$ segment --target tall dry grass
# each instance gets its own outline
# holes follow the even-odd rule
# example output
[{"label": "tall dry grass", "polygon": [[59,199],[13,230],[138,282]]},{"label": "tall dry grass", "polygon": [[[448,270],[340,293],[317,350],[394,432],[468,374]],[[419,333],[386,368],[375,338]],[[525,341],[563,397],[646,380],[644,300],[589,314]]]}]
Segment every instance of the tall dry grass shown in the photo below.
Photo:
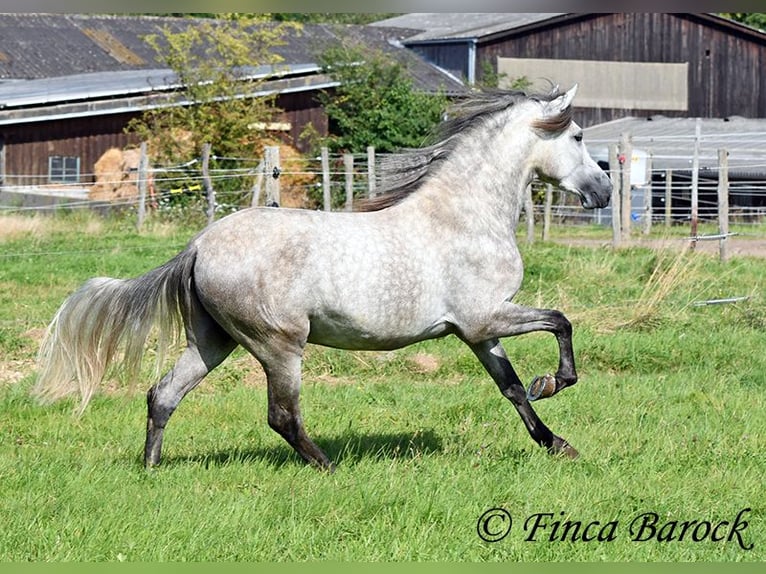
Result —
[{"label": "tall dry grass", "polygon": [[[46,215],[38,215],[0,214],[0,243],[12,241],[26,237],[45,237],[57,232],[64,232],[71,229],[72,223],[68,221]],[[87,235],[94,235],[101,233],[104,228],[104,222],[96,216],[88,214],[81,217],[82,221],[78,222],[78,228]]]},{"label": "tall dry grass", "polygon": [[[664,319],[683,312],[692,303],[689,299],[693,297],[692,290],[699,290],[698,271],[701,265],[702,259],[694,256],[686,245],[682,250],[661,247],[654,249],[655,259],[653,268],[637,301],[633,302],[627,310],[627,320],[617,323],[614,328],[625,328],[641,330],[653,329]],[[671,296],[676,296],[671,303]]]}]

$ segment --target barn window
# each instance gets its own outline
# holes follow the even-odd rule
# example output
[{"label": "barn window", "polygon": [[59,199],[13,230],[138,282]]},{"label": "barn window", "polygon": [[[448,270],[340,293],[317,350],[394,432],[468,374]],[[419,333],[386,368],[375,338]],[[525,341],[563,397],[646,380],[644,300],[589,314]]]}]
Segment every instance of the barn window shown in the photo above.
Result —
[{"label": "barn window", "polygon": [[58,156],[49,156],[48,177],[49,182],[56,183],[78,183],[80,179],[80,157]]}]

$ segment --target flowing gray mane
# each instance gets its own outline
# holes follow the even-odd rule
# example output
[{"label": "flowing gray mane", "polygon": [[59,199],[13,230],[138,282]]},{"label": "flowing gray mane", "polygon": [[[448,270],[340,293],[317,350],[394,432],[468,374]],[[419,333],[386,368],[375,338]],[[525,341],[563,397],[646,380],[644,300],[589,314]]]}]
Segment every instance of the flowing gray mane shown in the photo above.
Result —
[{"label": "flowing gray mane", "polygon": [[[422,183],[450,156],[462,138],[460,136],[469,132],[480,125],[485,125],[488,119],[523,101],[530,100],[542,102],[550,102],[561,94],[557,88],[549,93],[531,95],[520,91],[490,90],[476,92],[453,103],[448,110],[447,119],[437,126],[430,138],[436,142],[421,148],[407,149],[395,154],[383,157],[379,169],[379,193],[376,197],[363,200],[357,204],[357,211],[377,211],[397,204],[421,187]],[[566,129],[572,121],[572,112],[571,107],[554,117],[533,123],[533,127],[542,131],[555,133]]]}]

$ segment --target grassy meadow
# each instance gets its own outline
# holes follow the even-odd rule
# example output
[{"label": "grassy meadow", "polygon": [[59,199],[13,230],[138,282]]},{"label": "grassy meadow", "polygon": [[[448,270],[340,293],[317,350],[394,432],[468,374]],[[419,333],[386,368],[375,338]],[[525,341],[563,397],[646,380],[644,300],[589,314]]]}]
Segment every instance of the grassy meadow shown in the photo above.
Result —
[{"label": "grassy meadow", "polygon": [[[466,347],[452,336],[388,353],[352,353],[310,346],[306,353],[302,407],[308,432],[339,465],[334,475],[309,469],[266,424],[266,391],[262,371],[254,360],[238,350],[180,405],[166,431],[163,465],[149,472],[142,467],[146,391],[152,376],[128,386],[109,381],[81,418],[73,416],[74,400],[41,407],[29,395],[38,343],[48,321],[68,293],[91,276],[132,277],[164,262],[180,250],[196,229],[153,222],[138,234],[130,221],[66,214],[51,218],[0,215],[0,561],[480,561],[570,562],[575,561],[763,561],[766,557],[766,307],[763,300],[766,259],[738,257],[723,265],[710,255],[644,248],[570,247],[557,242],[522,245],[526,271],[519,302],[560,309],[572,320],[580,383],[553,398],[535,404],[542,419],[582,454],[574,461],[551,457],[531,442],[519,417]],[[557,349],[553,336],[542,332],[505,340],[506,348],[523,380],[556,369]],[[744,295],[750,299],[732,305],[695,305],[699,301]]]}]

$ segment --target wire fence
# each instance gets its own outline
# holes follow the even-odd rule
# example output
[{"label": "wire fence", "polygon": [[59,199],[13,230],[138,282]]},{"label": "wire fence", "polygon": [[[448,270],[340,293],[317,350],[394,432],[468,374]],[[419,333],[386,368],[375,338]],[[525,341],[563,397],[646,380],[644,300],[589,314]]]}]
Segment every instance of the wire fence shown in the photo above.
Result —
[{"label": "wire fence", "polygon": [[[306,209],[326,209],[328,195],[332,200],[328,207],[333,210],[354,209],[348,198],[362,198],[375,194],[381,187],[376,178],[376,164],[385,157],[369,149],[365,154],[334,154],[327,152],[311,157],[225,157],[210,155],[213,167],[206,167],[202,156],[180,164],[155,165],[137,169],[114,180],[99,180],[102,185],[117,186],[128,181],[140,188],[145,185],[145,195],[137,194],[96,202],[89,196],[94,183],[74,185],[38,182],[37,176],[13,175],[16,180],[30,183],[0,188],[0,192],[39,199],[37,203],[15,205],[11,202],[0,206],[1,213],[32,213],[45,211],[92,209],[101,207],[139,212],[142,202],[150,215],[183,194],[201,200],[195,207],[207,215],[212,204],[213,216],[251,205],[268,205],[271,199],[282,206],[287,204],[284,200],[292,196],[304,198]],[[693,183],[687,173],[679,178],[660,168],[648,170],[647,185],[631,187],[631,215],[636,214],[634,224],[646,230],[644,217],[656,225],[688,224]],[[576,197],[535,180],[530,187],[520,223],[527,226],[528,239],[542,231],[543,240],[552,228],[581,227],[585,224],[612,226],[611,212],[607,210],[586,211],[581,208]],[[758,226],[766,214],[766,179],[727,182],[731,216],[741,226],[753,226],[753,236],[764,234]],[[715,165],[716,178],[699,180],[699,213],[714,222],[718,216],[720,183],[727,171],[726,166]],[[617,189],[627,177],[630,181],[629,162],[618,163],[605,168]],[[699,306],[745,300],[737,293],[736,297],[698,301]],[[52,257],[66,253],[62,252],[34,252],[33,256]],[[82,173],[82,180],[95,182],[99,173]],[[2,252],[0,260],[32,254]],[[712,238],[724,242],[728,236]],[[672,209],[663,208],[669,199]],[[97,253],[105,250],[95,249],[87,252]],[[214,200],[209,203],[211,190]]]},{"label": "wire fence", "polygon": [[[89,183],[69,184],[42,182],[39,175],[7,174],[5,179],[21,183],[0,187],[0,212],[11,213],[87,209],[131,209],[139,211],[143,205],[147,212],[173,208],[180,198],[198,201],[198,208],[206,212],[209,220],[249,205],[277,205],[310,209],[352,210],[356,199],[374,195],[381,185],[376,176],[376,163],[385,159],[385,154],[377,154],[371,149],[362,154],[333,154],[324,150],[322,155],[311,157],[225,157],[209,154],[210,166],[205,169],[203,156],[181,164],[155,165],[108,180],[96,173],[80,173],[80,180]],[[648,169],[645,185],[627,187],[630,200],[616,209],[623,212],[620,218],[642,228],[653,224],[673,225],[690,222],[694,209],[701,220],[716,221],[718,217],[720,166],[707,163],[695,182],[687,170]],[[530,190],[531,199],[522,215],[524,220],[561,227],[589,224],[611,226],[615,203],[604,210],[585,211],[580,207],[576,197],[534,181]],[[728,183],[729,216],[734,223],[759,226],[766,215],[766,179],[751,178],[745,179],[731,178]],[[146,183],[145,195],[138,193],[119,195],[106,199],[94,200],[92,191],[96,185],[117,189],[127,183],[137,188]],[[614,182],[626,178],[625,166],[611,163],[605,170]],[[766,166],[766,161],[747,165],[753,174]],[[655,160],[669,159],[665,156],[655,156]]]}]

